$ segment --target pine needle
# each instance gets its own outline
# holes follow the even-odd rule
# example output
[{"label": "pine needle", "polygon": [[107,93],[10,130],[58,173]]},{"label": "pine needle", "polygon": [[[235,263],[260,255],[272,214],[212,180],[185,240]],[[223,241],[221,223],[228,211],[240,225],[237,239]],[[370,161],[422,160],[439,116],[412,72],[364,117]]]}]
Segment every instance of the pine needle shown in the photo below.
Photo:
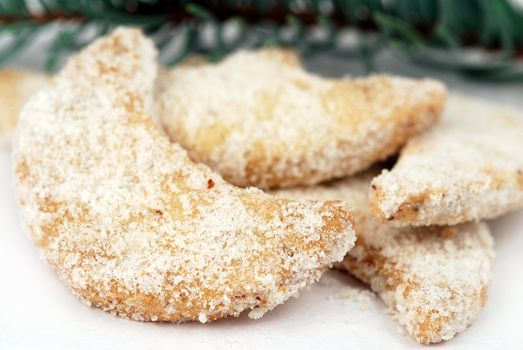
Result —
[{"label": "pine needle", "polygon": [[[7,43],[0,51],[0,64],[6,64],[27,48],[37,36],[51,24],[67,21],[67,29],[62,29],[51,43],[42,63],[47,70],[54,71],[63,57],[79,49],[97,36],[108,32],[118,25],[138,26],[154,38],[162,51],[176,40],[182,40],[181,48],[170,57],[164,57],[166,65],[176,65],[192,54],[202,54],[214,61],[241,47],[255,47],[274,45],[294,47],[305,55],[328,54],[361,60],[367,71],[379,70],[373,58],[385,47],[389,47],[411,61],[457,72],[480,79],[501,80],[523,79],[523,70],[520,58],[523,51],[523,10],[517,7],[509,0],[316,0],[209,0],[187,1],[143,0],[0,0],[0,39],[7,37]],[[486,58],[478,63],[456,54],[471,48],[482,48]],[[348,29],[357,31],[357,41],[353,47],[340,46],[341,39]],[[81,38],[87,28],[95,28],[96,34],[87,40]],[[236,26],[238,34],[232,39],[226,33],[230,25]],[[435,57],[432,53],[436,51],[440,53]],[[320,29],[322,36],[315,35]]]}]

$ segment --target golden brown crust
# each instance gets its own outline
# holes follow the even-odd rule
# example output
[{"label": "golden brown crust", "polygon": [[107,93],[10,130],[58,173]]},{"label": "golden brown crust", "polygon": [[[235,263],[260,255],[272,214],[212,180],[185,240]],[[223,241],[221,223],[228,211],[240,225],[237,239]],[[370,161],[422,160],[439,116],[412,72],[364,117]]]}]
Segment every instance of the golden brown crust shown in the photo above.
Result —
[{"label": "golden brown crust", "polygon": [[208,164],[227,180],[237,185],[270,188],[313,184],[328,179],[353,174],[394,153],[410,138],[437,121],[444,107],[446,91],[440,83],[428,79],[414,80],[381,75],[364,78],[325,79],[308,73],[303,69],[295,53],[272,49],[250,52],[237,52],[219,63],[177,68],[160,78],[159,95],[160,117],[170,138],[185,147],[193,159]]},{"label": "golden brown crust", "polygon": [[52,85],[32,98],[21,114],[13,151],[18,195],[23,221],[46,259],[75,293],[87,303],[127,318],[152,321],[210,321],[251,309],[250,317],[259,317],[319,278],[322,272],[333,263],[341,260],[355,240],[349,207],[339,201],[291,201],[273,198],[256,189],[239,189],[230,185],[204,165],[193,163],[177,144],[171,144],[150,117],[154,107],[154,88],[157,68],[155,47],[138,30],[120,29],[109,37],[98,40],[69,61]]},{"label": "golden brown crust", "polygon": [[306,198],[319,200],[334,199],[345,200],[353,206],[357,236],[356,247],[349,252],[342,264],[348,271],[366,283],[379,294],[399,323],[406,327],[408,333],[420,343],[435,343],[452,338],[457,333],[462,331],[476,319],[487,299],[493,255],[493,240],[486,225],[476,223],[449,227],[399,228],[387,223],[382,223],[372,215],[369,207],[368,192],[371,181],[379,172],[375,169],[355,177],[309,188],[277,191],[274,193],[287,198]]}]

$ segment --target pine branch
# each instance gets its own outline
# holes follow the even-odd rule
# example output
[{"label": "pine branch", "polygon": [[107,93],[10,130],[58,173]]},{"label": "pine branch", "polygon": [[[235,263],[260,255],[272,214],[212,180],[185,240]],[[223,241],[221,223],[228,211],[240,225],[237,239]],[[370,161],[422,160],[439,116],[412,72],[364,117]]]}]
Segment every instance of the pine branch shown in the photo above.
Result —
[{"label": "pine branch", "polygon": [[[383,48],[388,47],[415,62],[453,70],[483,79],[520,79],[523,74],[518,58],[523,52],[523,12],[507,0],[389,0],[268,0],[179,1],[141,0],[0,0],[0,38],[6,37],[11,40],[0,52],[0,64],[4,64],[20,53],[48,26],[55,23],[67,23],[50,46],[47,57],[43,63],[48,70],[54,70],[63,56],[80,48],[98,36],[102,35],[118,25],[137,25],[154,38],[160,50],[172,53],[163,60],[173,66],[194,53],[207,55],[213,61],[240,47],[256,47],[264,45],[279,45],[295,47],[307,56],[326,52],[332,55],[359,58],[368,71],[375,70],[374,58]],[[476,45],[483,48],[484,60],[471,60],[463,51]],[[341,39],[348,29],[356,31],[356,43],[347,46]],[[178,50],[171,50],[176,42],[181,43]],[[87,38],[85,33],[90,31],[95,32]],[[227,34],[233,28],[236,35]]]}]

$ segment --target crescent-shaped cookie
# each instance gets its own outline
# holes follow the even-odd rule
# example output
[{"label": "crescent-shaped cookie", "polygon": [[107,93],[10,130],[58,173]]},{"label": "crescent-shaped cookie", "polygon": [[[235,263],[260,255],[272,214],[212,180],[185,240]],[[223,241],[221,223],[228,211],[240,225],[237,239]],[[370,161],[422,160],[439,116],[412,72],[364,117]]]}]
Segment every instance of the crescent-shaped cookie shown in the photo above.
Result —
[{"label": "crescent-shaped cookie", "polygon": [[325,269],[341,259],[353,245],[355,238],[348,205],[337,201],[293,201],[274,198],[256,189],[240,189],[228,184],[206,166],[193,163],[179,145],[170,143],[166,135],[158,129],[149,114],[154,110],[154,88],[157,68],[155,47],[138,30],[120,29],[108,37],[98,40],[69,61],[50,86],[31,99],[22,111],[15,136],[13,150],[19,202],[23,221],[45,258],[74,292],[85,302],[126,318],[153,321],[210,321],[251,309],[250,317],[257,318],[317,280]]},{"label": "crescent-shaped cookie", "polygon": [[13,131],[16,125],[20,111],[27,100],[42,87],[49,83],[49,78],[42,74],[36,72],[15,70],[5,69],[7,70],[0,70],[0,142],[6,146],[10,146]]},{"label": "crescent-shaped cookie", "polygon": [[417,80],[379,75],[366,78],[325,79],[308,73],[303,69],[297,56],[291,52],[274,49],[238,52],[216,64],[203,64],[179,67],[162,77],[158,85],[159,114],[166,131],[172,140],[180,143],[194,160],[207,164],[230,182],[239,186],[254,186],[266,189],[271,188],[314,184],[327,179],[353,174],[394,153],[410,138],[438,120],[445,102],[446,90],[441,83],[429,79]]},{"label": "crescent-shaped cookie", "polygon": [[358,176],[328,184],[308,188],[276,191],[277,195],[289,198],[306,198],[318,200],[338,199],[347,201],[353,206],[357,236],[356,247],[349,252],[342,264],[349,272],[370,285],[373,290],[378,293],[399,323],[403,325],[411,336],[421,343],[435,343],[451,339],[455,334],[464,330],[476,319],[487,300],[493,256],[493,241],[487,226],[482,223],[473,223],[450,227],[399,228],[387,223],[381,223],[371,212],[367,195],[371,180],[379,172],[372,170]]},{"label": "crescent-shaped cookie", "polygon": [[385,171],[372,182],[371,204],[376,214],[382,218],[400,225],[450,225],[477,220],[496,217],[519,207],[523,206],[523,114],[485,101],[456,95],[451,96],[442,122],[426,132],[410,140],[403,150],[397,163],[391,171]]}]

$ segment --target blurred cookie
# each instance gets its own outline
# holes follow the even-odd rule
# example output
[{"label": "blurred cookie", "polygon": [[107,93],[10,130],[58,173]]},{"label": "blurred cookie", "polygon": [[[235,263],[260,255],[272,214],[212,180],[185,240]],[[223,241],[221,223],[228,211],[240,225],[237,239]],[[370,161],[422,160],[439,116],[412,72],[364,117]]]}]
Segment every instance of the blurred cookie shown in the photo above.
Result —
[{"label": "blurred cookie", "polygon": [[266,50],[237,52],[216,64],[202,64],[181,66],[162,76],[158,88],[159,111],[161,120],[170,138],[187,149],[192,159],[207,164],[230,182],[239,186],[254,186],[267,189],[297,185],[311,185],[327,179],[353,174],[394,153],[410,138],[438,120],[445,102],[446,90],[441,83],[429,79],[417,80],[380,75],[363,78],[326,79],[305,72],[296,54],[287,50],[270,49]]},{"label": "blurred cookie", "polygon": [[523,206],[523,114],[479,99],[468,98],[457,95],[451,95],[442,122],[426,132],[410,140],[402,151],[398,161],[391,171],[386,170],[372,182],[371,205],[377,215],[386,220],[402,225],[448,225],[496,217]]},{"label": "blurred cookie", "polygon": [[49,78],[45,75],[35,72],[4,69],[6,70],[0,70],[0,142],[6,146],[10,146],[12,134],[17,122],[19,113],[25,102],[36,92],[41,88],[49,83]]}]

